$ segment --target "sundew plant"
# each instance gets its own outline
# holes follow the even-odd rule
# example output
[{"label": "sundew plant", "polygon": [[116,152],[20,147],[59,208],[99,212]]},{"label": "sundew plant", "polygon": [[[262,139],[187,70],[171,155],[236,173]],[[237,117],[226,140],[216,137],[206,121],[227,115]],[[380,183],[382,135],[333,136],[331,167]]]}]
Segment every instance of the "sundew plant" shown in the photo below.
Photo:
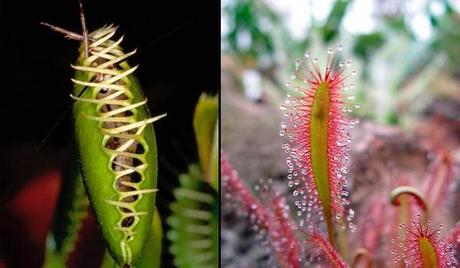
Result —
[{"label": "sundew plant", "polygon": [[363,194],[363,203],[357,213],[353,201],[353,180],[350,168],[353,161],[350,155],[354,144],[352,140],[352,129],[358,124],[358,120],[352,118],[352,111],[360,107],[348,91],[354,86],[353,78],[358,72],[352,68],[352,62],[341,55],[342,46],[328,50],[326,59],[323,63],[309,53],[296,62],[293,78],[286,84],[289,93],[280,108],[284,119],[281,124],[280,135],[284,142],[279,153],[285,155],[287,174],[282,183],[275,183],[270,179],[262,179],[255,185],[248,185],[231,164],[232,159],[223,152],[221,156],[221,175],[224,206],[246,220],[256,234],[254,244],[263,244],[268,256],[263,265],[271,267],[438,267],[458,267],[460,225],[445,221],[448,211],[441,209],[453,202],[456,169],[452,155],[448,150],[433,150],[430,166],[422,180],[405,173],[390,172],[391,180],[381,189]]}]

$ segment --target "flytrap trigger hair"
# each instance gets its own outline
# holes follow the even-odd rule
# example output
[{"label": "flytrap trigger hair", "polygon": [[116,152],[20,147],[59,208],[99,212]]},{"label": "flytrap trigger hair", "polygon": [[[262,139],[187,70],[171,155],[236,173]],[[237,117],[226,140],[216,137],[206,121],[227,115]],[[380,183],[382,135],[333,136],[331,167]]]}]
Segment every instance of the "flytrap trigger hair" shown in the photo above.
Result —
[{"label": "flytrap trigger hair", "polygon": [[155,203],[155,196],[157,180],[157,156],[154,130],[151,124],[166,115],[151,117],[146,105],[147,100],[143,95],[138,82],[133,74],[138,66],[130,67],[127,62],[127,58],[135,54],[136,50],[124,54],[120,45],[124,37],[112,40],[118,28],[110,24],[88,34],[83,8],[80,1],[80,18],[84,34],[75,33],[46,23],[41,24],[65,35],[66,38],[82,42],[79,59],[76,64],[70,66],[76,71],[75,77],[71,79],[74,84],[74,90],[70,95],[74,102],[73,108],[76,138],[85,188],[111,255],[119,265],[132,266],[141,254],[144,245],[149,234]]}]

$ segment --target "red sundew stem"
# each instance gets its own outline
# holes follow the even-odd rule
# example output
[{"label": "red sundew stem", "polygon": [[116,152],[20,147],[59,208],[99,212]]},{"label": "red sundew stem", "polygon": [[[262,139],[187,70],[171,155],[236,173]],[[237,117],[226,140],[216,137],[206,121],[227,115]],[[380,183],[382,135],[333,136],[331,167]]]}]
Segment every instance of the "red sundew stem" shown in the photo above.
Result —
[{"label": "red sundew stem", "polygon": [[313,231],[309,236],[311,236],[307,240],[307,242],[311,242],[315,245],[319,247],[326,257],[330,262],[334,268],[347,268],[348,266],[347,264],[342,258],[332,245],[321,233],[317,231]]},{"label": "red sundew stem", "polygon": [[383,232],[383,228],[385,223],[385,215],[386,201],[379,197],[373,199],[363,214],[367,216],[363,219],[361,229],[361,239],[362,245],[368,252],[371,256],[375,255],[375,252],[379,242],[380,237]]},{"label": "red sundew stem", "polygon": [[458,222],[450,231],[445,240],[452,244],[459,249],[460,249],[460,222]]},{"label": "red sundew stem", "polygon": [[300,267],[300,246],[296,236],[293,229],[295,225],[292,221],[290,217],[286,216],[286,201],[284,197],[277,195],[271,202],[278,225],[280,229],[281,236],[284,241],[283,246],[287,250],[286,258],[290,268],[296,268]]},{"label": "red sundew stem", "polygon": [[242,181],[239,177],[237,172],[233,168],[225,154],[222,153],[221,158],[221,174],[223,179],[225,191],[233,196],[240,198],[244,211],[251,213],[255,216],[255,221],[262,229],[266,230],[270,230],[270,224],[265,211],[261,203],[254,197],[252,193]]},{"label": "red sundew stem", "polygon": [[452,159],[448,153],[441,153],[436,159],[433,164],[431,170],[430,174],[424,185],[424,193],[427,200],[432,207],[437,207],[438,205],[442,205],[441,202],[446,196],[442,194],[445,194],[453,176],[452,175]]},{"label": "red sundew stem", "polygon": [[267,234],[271,242],[279,263],[284,268],[300,268],[300,263],[299,258],[300,248],[293,230],[294,225],[289,218],[284,218],[285,203],[284,199],[274,198],[270,208],[275,211],[270,211],[258,200],[241,180],[236,172],[231,165],[226,155],[222,153],[221,158],[221,173],[223,182],[223,186],[226,192],[240,199],[243,209],[254,216],[254,223],[267,232]]}]

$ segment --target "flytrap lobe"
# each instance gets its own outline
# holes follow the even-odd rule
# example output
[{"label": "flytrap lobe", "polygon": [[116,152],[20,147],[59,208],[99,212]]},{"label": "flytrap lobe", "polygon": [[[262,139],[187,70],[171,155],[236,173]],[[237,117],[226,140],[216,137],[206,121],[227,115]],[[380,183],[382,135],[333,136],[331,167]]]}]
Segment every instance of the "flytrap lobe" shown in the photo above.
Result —
[{"label": "flytrap lobe", "polygon": [[[357,122],[349,118],[346,113],[352,111],[352,104],[347,102],[353,99],[352,95],[347,97],[343,94],[344,90],[353,87],[353,84],[347,84],[348,77],[344,71],[351,66],[351,61],[338,61],[336,53],[342,49],[340,45],[335,52],[332,48],[328,50],[326,66],[321,69],[316,58],[312,58],[309,53],[305,54],[305,59],[296,62],[294,79],[286,84],[290,92],[281,108],[287,120],[281,123],[280,136],[288,136],[289,142],[283,145],[283,150],[288,154],[286,161],[288,168],[288,186],[292,188],[296,200],[295,204],[298,209],[297,214],[301,218],[300,225],[314,225],[320,222],[325,222],[330,243],[335,244],[335,222],[343,226],[348,220],[348,224],[353,230],[354,226],[351,222],[353,211],[345,213],[345,207],[350,203],[347,199],[348,194],[346,190],[348,178],[349,143],[351,142],[349,131]],[[351,75],[355,75],[357,71],[352,71]]]}]

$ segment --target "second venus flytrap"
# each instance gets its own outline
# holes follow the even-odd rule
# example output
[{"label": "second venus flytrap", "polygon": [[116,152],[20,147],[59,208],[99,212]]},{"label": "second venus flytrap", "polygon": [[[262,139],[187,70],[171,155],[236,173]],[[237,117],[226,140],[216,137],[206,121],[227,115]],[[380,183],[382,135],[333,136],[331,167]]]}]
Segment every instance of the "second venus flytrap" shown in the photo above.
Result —
[{"label": "second venus flytrap", "polygon": [[[337,231],[340,231],[335,225],[345,225],[347,220],[349,225],[353,230],[354,226],[351,221],[354,211],[345,212],[345,208],[350,203],[347,199],[348,193],[346,189],[348,180],[348,154],[350,138],[349,129],[357,122],[348,118],[345,113],[351,111],[351,106],[342,92],[353,85],[347,83],[346,68],[351,67],[351,62],[338,60],[336,51],[328,49],[326,66],[322,68],[318,65],[318,59],[312,58],[309,53],[305,53],[305,59],[296,61],[294,80],[286,84],[292,92],[281,107],[287,120],[281,124],[281,136],[288,136],[289,142],[283,145],[283,148],[288,155],[286,162],[288,169],[288,186],[292,188],[295,199],[295,204],[298,209],[297,214],[300,218],[299,225],[315,229],[320,222],[326,223],[327,236],[332,245],[336,244]],[[352,76],[356,74],[356,70],[351,72]],[[339,45],[337,51],[342,50]]]}]

